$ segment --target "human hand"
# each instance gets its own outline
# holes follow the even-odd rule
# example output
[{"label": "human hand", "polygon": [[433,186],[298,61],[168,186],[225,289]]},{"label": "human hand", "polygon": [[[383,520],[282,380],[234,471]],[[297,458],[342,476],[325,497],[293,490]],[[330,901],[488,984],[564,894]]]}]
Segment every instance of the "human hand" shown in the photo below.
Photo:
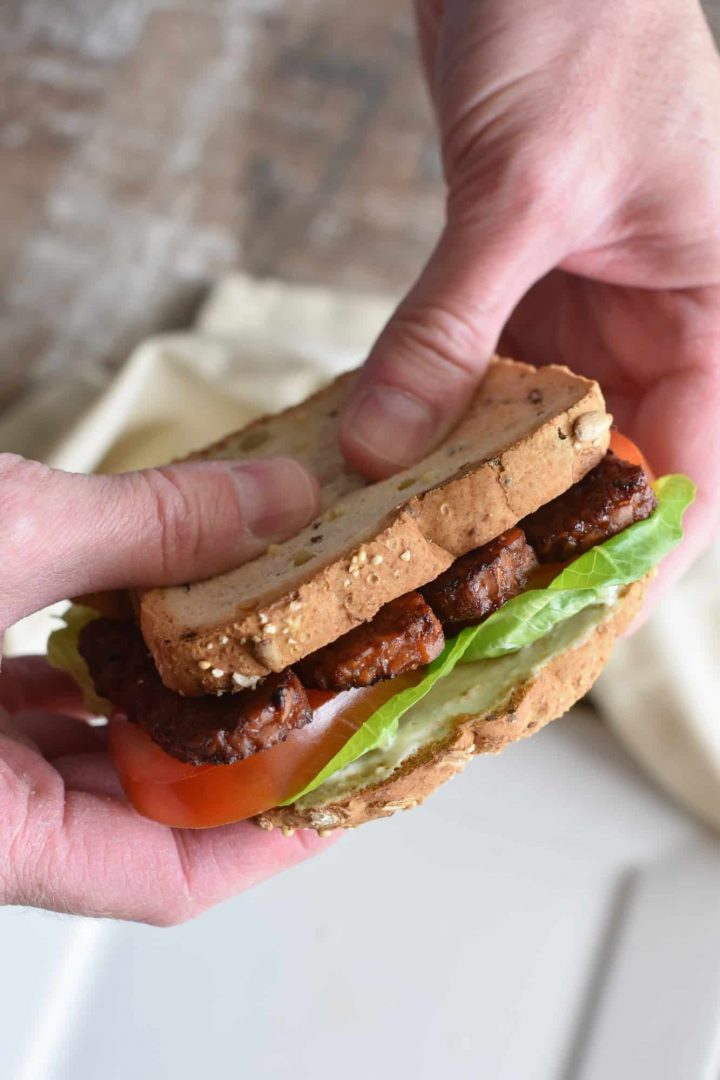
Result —
[{"label": "human hand", "polygon": [[[75,913],[131,919],[162,925],[175,924],[321,849],[329,842],[301,831],[289,839],[245,823],[205,831],[173,830],[140,817],[125,801],[106,748],[105,731],[87,724],[80,693],[70,679],[51,669],[41,657],[6,660],[0,678],[0,902],[35,906]],[[74,476],[10,455],[0,454],[0,550],[4,554],[0,595],[0,634],[20,617],[65,597],[110,588],[178,583],[225,570],[259,554],[273,540],[295,533],[317,510],[317,484],[297,462],[277,458],[249,463],[192,463],[114,477]]]},{"label": "human hand", "polygon": [[676,0],[416,0],[421,50],[439,126],[448,194],[446,227],[428,264],[375,345],[342,422],[342,445],[351,464],[370,477],[384,476],[422,456],[448,432],[465,407],[495,348],[522,361],[560,363],[599,380],[619,427],[642,447],[656,473],[687,472],[699,485],[698,499],[686,518],[686,537],[665,580],[679,573],[720,524],[720,94],[720,62],[698,4]]}]

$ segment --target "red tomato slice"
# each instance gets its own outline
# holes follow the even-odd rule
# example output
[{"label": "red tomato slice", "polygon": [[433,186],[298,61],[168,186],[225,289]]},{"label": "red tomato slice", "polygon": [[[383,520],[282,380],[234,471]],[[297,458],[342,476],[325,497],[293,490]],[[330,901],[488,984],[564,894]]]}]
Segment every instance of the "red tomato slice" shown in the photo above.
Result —
[{"label": "red tomato slice", "polygon": [[642,452],[631,439],[621,433],[613,428],[611,432],[610,445],[610,449],[621,459],[641,466],[651,481],[655,479],[654,474],[649,465],[647,460]]},{"label": "red tomato slice", "polygon": [[206,828],[246,819],[278,805],[302,789],[342,747],[353,733],[389,698],[419,680],[420,674],[416,672],[365,688],[335,694],[307,691],[315,713],[311,723],[289,735],[286,741],[233,765],[195,766],[180,762],[161,749],[140,726],[121,717],[113,718],[110,724],[110,746],[120,780],[131,804],[144,816],[173,827]]}]

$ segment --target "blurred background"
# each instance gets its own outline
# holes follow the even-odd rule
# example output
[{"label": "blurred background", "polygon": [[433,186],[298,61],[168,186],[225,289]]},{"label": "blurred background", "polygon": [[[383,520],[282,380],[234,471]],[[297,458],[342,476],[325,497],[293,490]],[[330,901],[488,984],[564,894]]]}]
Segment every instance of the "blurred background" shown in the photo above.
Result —
[{"label": "blurred background", "polygon": [[[665,672],[668,643],[690,609],[686,598],[629,645],[625,668],[566,720],[496,759],[482,759],[418,811],[355,832],[327,853],[181,928],[166,931],[17,910],[0,911],[0,1077],[4,1080],[102,1080],[212,1077],[454,1076],[515,1080],[707,1080],[720,1076],[720,754],[700,721],[713,722],[720,687],[705,681],[702,696],[664,694],[643,711],[659,733],[653,748],[632,723],[638,700],[624,682],[627,667],[644,670],[644,691]],[[252,414],[270,394],[278,404],[297,398],[332,372],[359,361],[383,319],[423,262],[442,221],[442,188],[430,112],[419,75],[408,2],[324,0],[5,0],[0,13],[0,446],[75,468],[122,468],[179,452],[178,437],[202,442]],[[695,611],[717,605],[718,558],[689,585]],[[705,631],[692,646],[711,674],[719,643]],[[43,623],[19,631],[14,649],[42,647]],[[203,387],[190,430],[176,420]],[[720,32],[720,0],[707,0],[707,16]]]},{"label": "blurred background", "polygon": [[210,280],[238,266],[251,275],[399,294],[416,273],[437,234],[442,217],[442,190],[429,107],[418,68],[409,3],[389,4],[380,0],[177,0],[8,0],[3,6],[2,128],[0,132],[0,203],[3,225],[0,312],[0,407],[6,406],[38,382],[65,371],[96,384],[146,333],[187,324]]}]

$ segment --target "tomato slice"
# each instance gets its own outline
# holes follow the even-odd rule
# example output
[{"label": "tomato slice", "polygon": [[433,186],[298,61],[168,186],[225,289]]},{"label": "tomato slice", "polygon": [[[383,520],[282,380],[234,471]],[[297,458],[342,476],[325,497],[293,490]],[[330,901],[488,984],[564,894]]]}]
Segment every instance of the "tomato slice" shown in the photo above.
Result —
[{"label": "tomato slice", "polygon": [[207,828],[246,819],[278,805],[303,788],[343,746],[354,732],[389,698],[418,681],[423,672],[414,672],[370,687],[335,694],[307,691],[315,713],[311,723],[289,735],[286,741],[236,764],[195,766],[180,762],[161,749],[139,725],[117,715],[110,722],[110,746],[120,780],[130,802],[138,812],[151,819],[173,827]]},{"label": "tomato slice", "polygon": [[646,458],[642,452],[632,440],[625,435],[613,428],[611,432],[610,445],[610,449],[621,459],[641,466],[651,481],[655,479],[655,475],[651,469]]}]

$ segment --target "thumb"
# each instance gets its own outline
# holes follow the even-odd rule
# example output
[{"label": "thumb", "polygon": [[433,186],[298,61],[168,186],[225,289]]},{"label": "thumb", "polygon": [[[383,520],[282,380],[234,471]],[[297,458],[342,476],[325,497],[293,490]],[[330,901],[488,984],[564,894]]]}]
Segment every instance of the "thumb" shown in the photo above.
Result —
[{"label": "thumb", "polygon": [[0,549],[4,558],[0,585],[0,629],[46,604],[75,595],[107,589],[176,584],[226,571],[262,553],[270,542],[294,534],[308,522],[318,507],[317,480],[299,462],[282,457],[243,461],[191,462],[115,476],[89,476],[66,473],[14,455],[0,453]]},{"label": "thumb", "polygon": [[532,221],[526,213],[514,216],[511,207],[486,206],[469,221],[450,217],[444,233],[416,284],[394,313],[371,352],[340,422],[341,447],[351,466],[372,479],[387,476],[421,458],[448,433],[465,409],[491,358],[504,325],[520,298],[557,260],[547,241],[546,227]]}]

